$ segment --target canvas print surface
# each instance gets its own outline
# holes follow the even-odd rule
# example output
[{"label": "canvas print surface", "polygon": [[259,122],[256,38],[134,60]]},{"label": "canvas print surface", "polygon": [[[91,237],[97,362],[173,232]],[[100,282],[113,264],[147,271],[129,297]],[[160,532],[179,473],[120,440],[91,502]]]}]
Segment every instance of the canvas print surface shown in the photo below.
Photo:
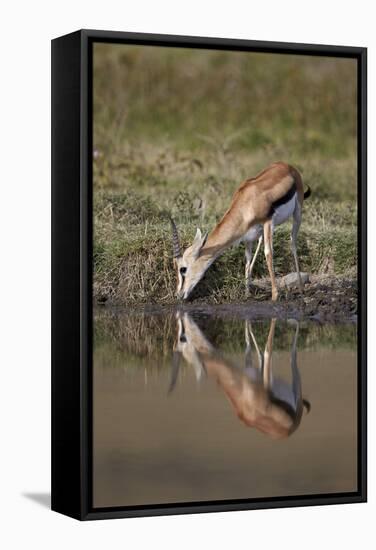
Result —
[{"label": "canvas print surface", "polygon": [[93,299],[94,307],[93,392],[93,505],[97,508],[349,493],[357,492],[357,386],[357,60],[350,58],[95,43],[93,49]]}]

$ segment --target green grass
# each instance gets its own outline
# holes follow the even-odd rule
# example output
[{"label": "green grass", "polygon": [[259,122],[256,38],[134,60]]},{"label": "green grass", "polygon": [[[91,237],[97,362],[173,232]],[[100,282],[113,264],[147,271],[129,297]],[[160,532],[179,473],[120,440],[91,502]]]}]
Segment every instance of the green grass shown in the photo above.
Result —
[{"label": "green grass", "polygon": [[[232,194],[241,182],[277,159],[293,163],[302,173],[304,182],[312,187],[312,196],[305,204],[298,246],[302,269],[311,273],[329,272],[338,275],[353,274],[357,263],[356,228],[356,65],[354,60],[342,59],[157,48],[96,44],[94,55],[94,248],[94,294],[97,299],[129,304],[153,302],[168,303],[174,301],[175,279],[172,263],[169,214],[176,219],[184,246],[190,244],[198,226],[205,231],[211,229],[228,207]],[[199,292],[207,301],[220,302],[244,299],[244,248],[240,246],[229,250],[210,268],[200,286]],[[277,274],[285,274],[294,269],[288,242],[289,228],[287,224],[276,231],[274,260]],[[267,274],[261,253],[255,271],[255,277]]]},{"label": "green grass", "polygon": [[[173,269],[170,226],[166,213],[173,212],[180,231],[183,247],[190,244],[198,224],[204,230],[208,230],[215,224],[217,216],[213,213],[204,215],[192,211],[188,216],[186,207],[180,210],[180,197],[172,196],[161,208],[151,197],[129,192],[125,194],[117,195],[97,192],[94,206],[95,226],[94,251],[94,292],[99,300],[105,298],[118,303],[144,303],[151,302],[172,303],[175,299],[175,273]],[[310,273],[320,273],[347,274],[356,268],[357,258],[356,229],[356,214],[350,203],[332,203],[312,200],[305,203],[302,226],[300,231],[298,244],[301,269]],[[244,249],[241,245],[227,250],[208,271],[200,286],[200,295],[216,303],[244,299]],[[286,224],[276,229],[274,243],[274,262],[276,274],[284,275],[294,269],[289,242],[290,225]],[[259,254],[255,267],[254,277],[267,275],[263,254]]]}]

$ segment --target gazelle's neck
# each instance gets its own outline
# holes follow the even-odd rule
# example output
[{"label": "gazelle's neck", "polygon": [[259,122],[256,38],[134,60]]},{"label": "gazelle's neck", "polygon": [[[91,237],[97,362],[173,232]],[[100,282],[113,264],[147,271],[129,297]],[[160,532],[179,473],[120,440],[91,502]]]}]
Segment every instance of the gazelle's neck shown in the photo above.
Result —
[{"label": "gazelle's neck", "polygon": [[213,229],[209,234],[205,244],[201,250],[200,255],[200,259],[207,260],[205,259],[211,260],[209,265],[228,248],[239,240],[244,235],[244,229],[241,223],[237,224],[235,220],[226,213],[218,224]]}]

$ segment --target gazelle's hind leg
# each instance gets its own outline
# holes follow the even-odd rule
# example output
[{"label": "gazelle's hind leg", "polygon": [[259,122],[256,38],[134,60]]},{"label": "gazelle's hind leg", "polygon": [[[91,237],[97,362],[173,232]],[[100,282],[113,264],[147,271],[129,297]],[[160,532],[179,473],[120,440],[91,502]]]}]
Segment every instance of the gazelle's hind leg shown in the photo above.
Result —
[{"label": "gazelle's hind leg", "polygon": [[271,388],[273,382],[272,367],[272,357],[274,336],[276,323],[276,318],[272,318],[271,321],[267,340],[264,353],[264,361],[263,382],[265,388]]},{"label": "gazelle's hind leg", "polygon": [[301,277],[298,259],[297,252],[297,238],[299,230],[301,224],[302,210],[300,204],[297,199],[293,215],[293,221],[291,235],[291,249],[294,260],[295,266],[296,271],[298,279],[300,292],[303,293],[303,285]]},{"label": "gazelle's hind leg", "polygon": [[299,323],[295,320],[295,333],[291,350],[291,361],[290,361],[292,373],[292,387],[294,396],[295,404],[295,408],[298,408],[299,403],[302,399],[302,392],[300,375],[299,370],[297,364],[297,343],[299,332]]},{"label": "gazelle's hind leg", "polygon": [[264,223],[264,250],[266,261],[268,267],[269,275],[271,280],[272,292],[272,300],[276,301],[278,297],[278,291],[274,272],[273,263],[273,227],[272,220],[269,220]]},{"label": "gazelle's hind leg", "polygon": [[247,293],[251,285],[252,277],[252,273],[257,256],[261,246],[262,240],[262,234],[259,238],[256,250],[254,255],[252,255],[253,247],[253,241],[245,241],[245,255],[246,259],[245,270],[245,281],[246,291]]}]

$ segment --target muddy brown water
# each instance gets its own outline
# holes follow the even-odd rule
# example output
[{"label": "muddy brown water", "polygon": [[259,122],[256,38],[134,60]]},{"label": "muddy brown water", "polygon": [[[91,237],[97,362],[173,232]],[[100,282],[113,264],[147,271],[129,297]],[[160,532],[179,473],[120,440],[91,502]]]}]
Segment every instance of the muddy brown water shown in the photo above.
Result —
[{"label": "muddy brown water", "polygon": [[[356,324],[318,326],[314,324],[266,320],[249,323],[242,317],[218,319],[192,312],[188,314],[131,315],[124,311],[116,314],[95,314],[93,397],[93,498],[95,507],[120,506],[350,492],[357,490],[357,379]],[[269,338],[269,348],[263,354]]]}]

